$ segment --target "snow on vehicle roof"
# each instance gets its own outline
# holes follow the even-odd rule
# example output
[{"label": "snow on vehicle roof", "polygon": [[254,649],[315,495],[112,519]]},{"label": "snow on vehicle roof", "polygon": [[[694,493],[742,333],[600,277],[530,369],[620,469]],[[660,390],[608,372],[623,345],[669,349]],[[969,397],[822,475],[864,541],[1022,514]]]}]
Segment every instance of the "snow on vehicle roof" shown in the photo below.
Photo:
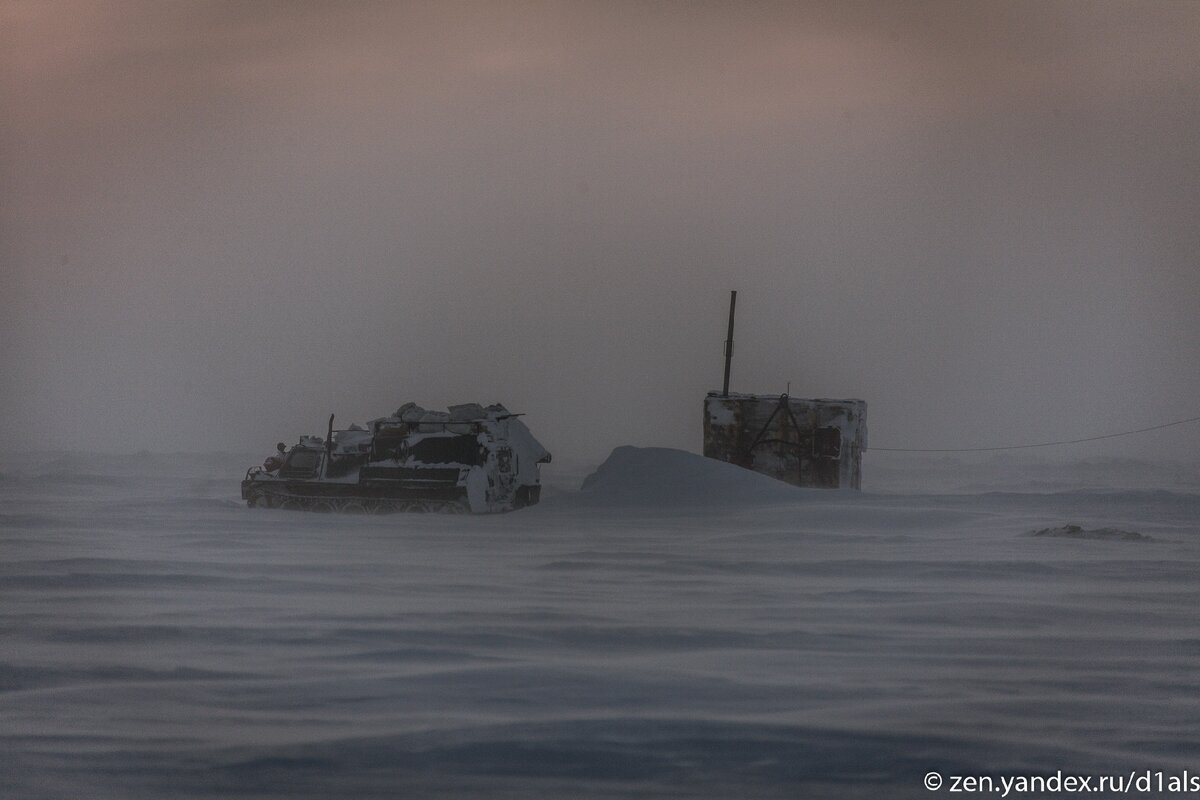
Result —
[{"label": "snow on vehicle roof", "polygon": [[371,426],[380,423],[393,423],[400,422],[413,423],[443,421],[461,422],[516,416],[501,404],[497,403],[485,407],[478,403],[468,403],[448,406],[447,411],[428,410],[412,401],[400,406],[393,414],[368,421],[367,425]]}]

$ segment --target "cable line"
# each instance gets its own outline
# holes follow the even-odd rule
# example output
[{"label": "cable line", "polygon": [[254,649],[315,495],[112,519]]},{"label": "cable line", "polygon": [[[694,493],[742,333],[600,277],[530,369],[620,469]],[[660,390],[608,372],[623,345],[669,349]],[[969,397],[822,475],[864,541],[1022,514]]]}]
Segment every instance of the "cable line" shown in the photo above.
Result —
[{"label": "cable line", "polygon": [[893,448],[868,446],[868,451],[901,452],[974,452],[1010,450],[1036,448],[1081,443],[1127,436],[1200,421],[1200,416],[1190,418],[1139,429],[1069,440],[1065,440],[1006,446],[957,448]]}]

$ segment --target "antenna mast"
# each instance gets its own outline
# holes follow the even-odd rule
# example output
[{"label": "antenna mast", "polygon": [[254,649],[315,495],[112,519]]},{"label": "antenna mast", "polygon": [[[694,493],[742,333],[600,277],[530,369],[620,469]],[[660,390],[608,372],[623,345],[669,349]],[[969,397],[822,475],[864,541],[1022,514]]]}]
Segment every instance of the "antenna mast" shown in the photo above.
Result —
[{"label": "antenna mast", "polygon": [[731,291],[729,311],[728,330],[727,338],[725,344],[725,357],[724,374],[722,396],[727,397],[729,393],[729,386],[732,354],[734,342],[733,338],[736,300],[737,291]]}]

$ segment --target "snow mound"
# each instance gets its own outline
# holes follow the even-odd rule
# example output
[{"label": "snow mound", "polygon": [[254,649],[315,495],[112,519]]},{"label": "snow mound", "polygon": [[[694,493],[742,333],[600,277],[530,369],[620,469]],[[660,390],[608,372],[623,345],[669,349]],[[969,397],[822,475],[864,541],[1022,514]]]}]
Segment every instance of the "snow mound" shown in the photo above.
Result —
[{"label": "snow mound", "polygon": [[608,458],[584,480],[577,499],[586,505],[623,506],[722,506],[796,502],[806,491],[735,465],[676,449],[622,446],[614,449]]},{"label": "snow mound", "polygon": [[1047,528],[1031,532],[1029,536],[1119,541],[1135,541],[1148,540],[1152,537],[1136,532],[1110,528],[1084,529],[1078,525],[1068,525],[1055,528]]}]

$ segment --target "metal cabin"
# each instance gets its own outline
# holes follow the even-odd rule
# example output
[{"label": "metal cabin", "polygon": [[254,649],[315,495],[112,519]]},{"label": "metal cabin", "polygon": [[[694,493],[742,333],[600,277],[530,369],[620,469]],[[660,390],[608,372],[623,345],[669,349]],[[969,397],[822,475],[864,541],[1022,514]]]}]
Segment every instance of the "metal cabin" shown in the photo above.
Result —
[{"label": "metal cabin", "polygon": [[736,296],[735,291],[731,295],[723,390],[708,393],[704,400],[703,456],[732,463],[801,487],[859,489],[861,485],[861,455],[867,448],[866,401],[854,399],[798,399],[785,394],[773,395],[729,393],[729,384]]},{"label": "metal cabin", "polygon": [[782,395],[723,394],[714,391],[705,397],[703,455],[729,462],[802,487],[859,489],[861,484],[861,454],[866,448],[866,402],[861,400],[800,399]]}]

